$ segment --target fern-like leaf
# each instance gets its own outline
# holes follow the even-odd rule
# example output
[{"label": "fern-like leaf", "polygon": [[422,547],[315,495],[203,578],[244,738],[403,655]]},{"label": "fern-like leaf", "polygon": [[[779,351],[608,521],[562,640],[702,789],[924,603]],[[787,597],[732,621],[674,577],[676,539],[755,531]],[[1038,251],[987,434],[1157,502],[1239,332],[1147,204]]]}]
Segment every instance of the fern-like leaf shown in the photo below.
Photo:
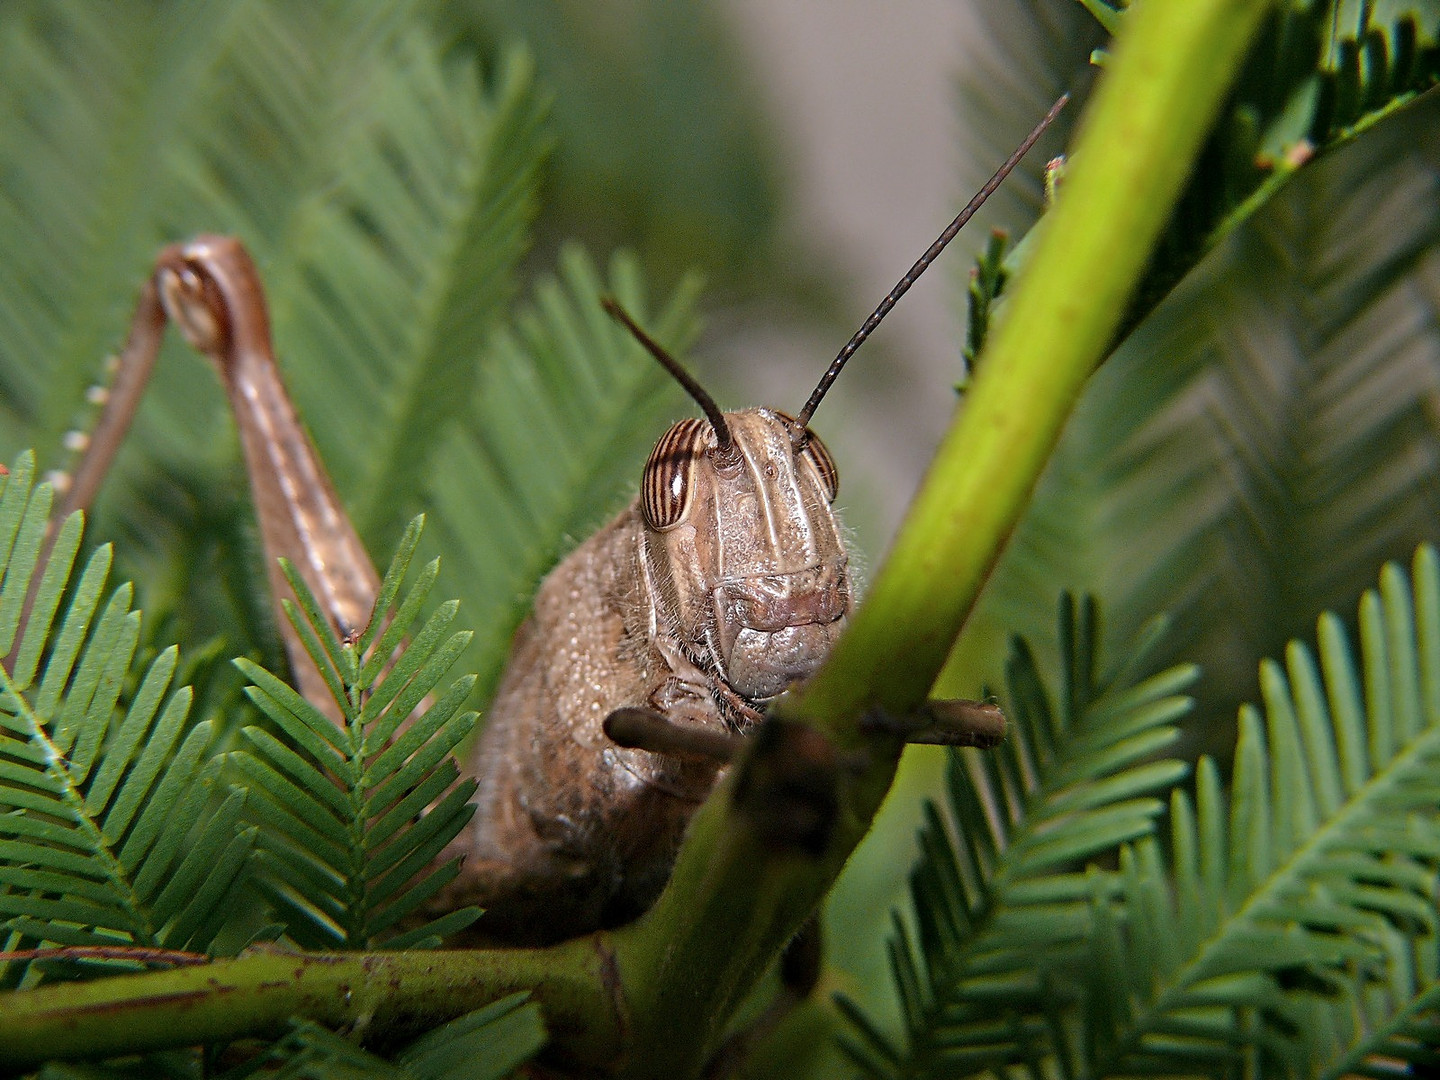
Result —
[{"label": "fern-like leaf", "polygon": [[527,995],[519,992],[440,1027],[417,1040],[397,1055],[397,1062],[418,1080],[498,1080],[537,1052],[545,1042],[545,1028],[538,1006],[527,1002]]},{"label": "fern-like leaf", "polygon": [[1202,760],[1194,795],[1174,794],[1169,864],[1153,839],[1142,841],[1124,858],[1120,893],[1095,898],[1096,927],[1084,996],[1087,1075],[1172,1071],[1180,1062],[1251,1068],[1259,1075],[1310,1076],[1367,1073],[1389,1055],[1424,1063],[1440,1048],[1425,1017],[1433,1014],[1440,921],[1433,902],[1440,876],[1440,562],[1433,548],[1422,547],[1410,578],[1392,563],[1359,605],[1360,655],[1354,655],[1341,620],[1327,613],[1319,622],[1319,652],[1292,641],[1283,662],[1262,664],[1263,710],[1243,709],[1231,794],[1226,799],[1214,764]]},{"label": "fern-like leaf", "polygon": [[[477,63],[443,60],[434,41],[414,31],[391,45],[386,63],[367,79],[365,128],[346,141],[341,162],[328,163],[335,180],[306,193],[277,243],[282,264],[270,278],[281,355],[295,360],[291,385],[341,490],[358,492],[351,513],[371,547],[390,550],[416,508],[422,479],[445,459],[437,456],[451,421],[464,413],[480,376],[486,342],[513,296],[544,151],[543,116],[528,58],[518,50],[503,57],[484,85]],[[223,140],[224,157],[209,166],[223,177],[232,165],[253,167],[253,149]],[[238,223],[241,236],[255,230]]]},{"label": "fern-like leaf", "polygon": [[[118,704],[134,660],[140,625],[127,584],[104,596],[111,557],[108,545],[97,549],[71,585],[83,525],[78,513],[60,525],[48,559],[41,561],[52,496],[49,484],[33,484],[34,458],[27,453],[0,482],[0,765],[0,939],[9,949],[50,946],[126,946],[198,951],[211,949],[250,861],[256,830],[239,826],[244,793],[219,791],[210,722],[187,726],[190,690],[172,688],[178,650],[165,649],[142,674],[126,707]],[[3,974],[9,986],[27,979],[25,965],[17,962]],[[57,619],[68,588],[69,606]]]},{"label": "fern-like leaf", "polygon": [[283,681],[247,659],[235,661],[252,682],[246,693],[280,732],[253,725],[241,731],[246,747],[232,755],[235,768],[255,789],[255,818],[263,828],[262,847],[268,869],[261,882],[295,942],[310,949],[429,946],[473,921],[479,911],[467,908],[397,934],[397,928],[458,874],[458,859],[434,869],[430,863],[470,820],[474,780],[462,781],[452,751],[473,729],[478,714],[461,708],[474,686],[474,675],[458,679],[418,715],[411,715],[430,696],[469,643],[469,632],[449,632],[458,604],[442,603],[406,644],[435,580],[439,561],[428,564],[387,622],[387,609],[407,571],[421,533],[418,517],[406,532],[381,586],[380,605],[357,643],[341,642],[299,575],[286,565],[286,574],[301,604],[286,611],[331,689],[344,721],[339,727]]},{"label": "fern-like leaf", "polygon": [[[1440,51],[1434,44],[1440,25],[1440,4],[1422,0],[1386,26],[1380,23],[1374,3],[1349,4],[1348,0],[1312,0],[1273,7],[1194,166],[1133,306],[1131,324],[1143,317],[1213,244],[1270,199],[1311,156],[1337,147],[1440,81]],[[1093,0],[1085,6],[1116,28],[1129,14]]]},{"label": "fern-like leaf", "polygon": [[840,1001],[855,1029],[844,1045],[850,1056],[873,1076],[962,1075],[1010,1061],[1023,1061],[1030,1047],[1046,1041],[1055,1017],[1054,989],[1037,958],[1077,956],[1087,947],[1093,881],[1076,869],[1152,832],[1165,804],[1155,797],[1188,771],[1182,762],[1154,757],[1178,737],[1174,723],[1188,711],[1191,702],[1179,694],[1196,676],[1194,668],[1177,667],[1134,684],[1128,680],[1159,628],[1133,649],[1125,668],[1101,677],[1097,672],[1097,629],[1094,602],[1078,605],[1062,600],[1060,627],[1063,673],[1058,694],[1048,693],[1027,644],[1016,638],[1008,667],[1006,711],[1012,722],[1008,741],[990,754],[951,752],[947,793],[953,829],[931,803],[920,836],[921,858],[910,879],[916,921],[913,933],[899,917],[889,951],[908,1035],[908,1047],[897,1047],[851,1003]]},{"label": "fern-like leaf", "polygon": [[789,296],[803,291],[797,272],[775,273],[780,194],[773,141],[754,82],[744,76],[748,54],[731,13],[703,0],[645,0],[627,11],[622,35],[556,6],[520,0],[441,0],[443,21],[490,52],[496,42],[523,40],[534,53],[538,78],[554,92],[553,128],[557,137],[539,228],[544,238],[583,237],[597,250],[623,243],[638,249],[643,263],[664,280],[699,266],[710,280],[720,278],[727,296]]},{"label": "fern-like leaf", "polygon": [[[245,210],[268,238],[287,222],[298,198],[331,180],[343,146],[364,130],[365,110],[357,108],[411,3],[363,9],[335,1],[303,5],[182,1],[135,7],[20,2],[0,12],[0,61],[12,76],[0,90],[0,156],[12,164],[0,194],[0,370],[0,384],[20,425],[6,425],[8,437],[51,448],[83,408],[84,394],[125,324],[125,314],[159,245],[196,232],[238,228]],[[183,364],[168,393],[181,433],[203,432],[208,418],[196,414],[194,389],[204,370]],[[232,150],[223,187],[207,186],[195,159],[217,145],[250,148],[249,162],[239,164]],[[177,439],[154,448],[192,461],[204,439]]]},{"label": "fern-like leaf", "polygon": [[[1348,147],[1307,169],[1200,265],[1106,363],[1093,379],[955,657],[954,671],[986,670],[1001,627],[1047,645],[1054,581],[1079,583],[1107,598],[1110,623],[1122,639],[1162,607],[1175,617],[1160,659],[1192,658],[1206,670],[1196,727],[1216,733],[1206,748],[1228,754],[1227,728],[1239,703],[1257,695],[1253,657],[1278,652],[1327,606],[1350,605],[1386,558],[1403,558],[1429,535],[1440,509],[1440,433],[1429,404],[1440,381],[1437,276],[1440,221],[1434,144],[1421,136],[1440,122],[1440,100],[1425,99],[1372,127]],[[964,693],[967,687],[942,683],[943,693]]]},{"label": "fern-like leaf", "polygon": [[[1094,866],[1073,880],[1067,899],[1088,891],[1088,911],[1072,914],[1067,948],[1036,950],[1008,967],[1001,952],[983,954],[1003,993],[937,996],[935,973],[964,958],[975,931],[965,925],[919,968],[906,948],[897,948],[897,975],[912,1027],[912,1051],[903,1054],[870,1027],[854,1054],[876,1076],[964,1075],[1009,1065],[1076,1078],[1158,1075],[1329,1077],[1393,1075],[1408,1062],[1424,1073],[1440,1056],[1440,1030],[1435,1021],[1440,969],[1440,917],[1433,901],[1440,884],[1440,556],[1427,545],[1416,554],[1411,576],[1390,563],[1360,603],[1358,656],[1340,619],[1328,612],[1319,621],[1318,651],[1292,641],[1282,662],[1262,663],[1263,709],[1244,707],[1229,793],[1213,760],[1201,758],[1193,790],[1172,790],[1169,844],[1148,833],[1121,847],[1118,871]],[[929,844],[916,881],[941,880],[957,859]],[[937,923],[948,909],[944,894],[916,893],[920,927]],[[966,843],[983,824],[956,812]],[[1015,1010],[1038,987],[1044,1008]]]},{"label": "fern-like leaf", "polygon": [[[246,242],[265,278],[279,359],[305,422],[371,550],[390,550],[437,472],[457,414],[470,408],[489,340],[515,290],[545,146],[542,103],[523,52],[505,52],[483,71],[472,53],[448,48],[413,4],[162,3],[141,8],[23,2],[0,10],[0,57],[18,81],[0,85],[0,155],[15,164],[0,185],[0,440],[58,448],[62,431],[87,425],[86,393],[125,328],[127,311],[160,245],[202,232],[231,232]],[[238,455],[214,434],[234,429],[212,371],[172,343],[94,513],[155,606],[174,613],[178,632],[193,640],[224,633],[231,652],[278,657],[241,484],[235,483]]]}]

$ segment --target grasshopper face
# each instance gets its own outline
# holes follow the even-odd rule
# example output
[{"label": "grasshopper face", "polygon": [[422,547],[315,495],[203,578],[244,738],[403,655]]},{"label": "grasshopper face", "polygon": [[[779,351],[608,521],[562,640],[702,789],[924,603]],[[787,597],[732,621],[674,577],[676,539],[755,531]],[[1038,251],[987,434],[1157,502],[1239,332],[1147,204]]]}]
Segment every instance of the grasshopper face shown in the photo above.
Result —
[{"label": "grasshopper face", "polygon": [[660,439],[645,468],[641,500],[650,560],[672,629],[694,661],[751,703],[761,704],[813,673],[827,656],[850,610],[852,593],[847,555],[831,505],[837,491],[837,471],[822,443],[783,412],[754,407],[724,414],[733,445],[721,451],[711,424],[699,419],[681,421]]}]

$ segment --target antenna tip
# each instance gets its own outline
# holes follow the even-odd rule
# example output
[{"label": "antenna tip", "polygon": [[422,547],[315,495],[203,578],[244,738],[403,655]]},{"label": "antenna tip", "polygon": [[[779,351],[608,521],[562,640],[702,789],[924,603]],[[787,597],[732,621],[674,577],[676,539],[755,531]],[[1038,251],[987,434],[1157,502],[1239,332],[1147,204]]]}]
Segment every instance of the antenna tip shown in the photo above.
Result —
[{"label": "antenna tip", "polygon": [[629,313],[614,296],[607,294],[601,296],[599,300],[601,306],[608,315],[627,330],[643,344],[648,348],[647,337],[644,332]]}]

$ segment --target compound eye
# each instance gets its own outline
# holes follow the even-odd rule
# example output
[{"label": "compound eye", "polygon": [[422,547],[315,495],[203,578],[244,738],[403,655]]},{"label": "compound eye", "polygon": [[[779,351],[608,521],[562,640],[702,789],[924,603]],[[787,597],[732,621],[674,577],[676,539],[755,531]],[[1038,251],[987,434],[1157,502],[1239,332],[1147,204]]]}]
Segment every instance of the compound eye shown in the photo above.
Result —
[{"label": "compound eye", "polygon": [[[838,492],[838,470],[828,450],[811,429],[807,427],[804,430],[804,443],[801,455],[809,460],[815,469],[828,501],[833,502]],[[784,421],[791,433],[792,440],[798,444],[799,421],[786,412],[776,410],[775,414]]]},{"label": "compound eye", "polygon": [[641,508],[646,523],[655,531],[663,531],[677,526],[685,517],[692,495],[695,464],[706,451],[706,442],[714,439],[707,420],[691,418],[676,423],[659,439],[644,468],[641,489]]},{"label": "compound eye", "polygon": [[825,445],[814,433],[807,428],[806,433],[807,439],[803,452],[815,468],[827,497],[827,500],[833,502],[838,492],[838,471],[834,461]]}]

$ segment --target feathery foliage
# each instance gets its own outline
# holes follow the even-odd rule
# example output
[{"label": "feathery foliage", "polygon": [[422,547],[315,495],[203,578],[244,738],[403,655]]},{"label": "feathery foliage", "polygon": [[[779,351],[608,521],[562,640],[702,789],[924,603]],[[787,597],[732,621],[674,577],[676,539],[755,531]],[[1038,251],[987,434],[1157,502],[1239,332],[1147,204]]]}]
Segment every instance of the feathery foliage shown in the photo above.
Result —
[{"label": "feathery foliage", "polygon": [[[1440,441],[1429,404],[1440,376],[1440,335],[1436,331],[1437,160],[1432,132],[1440,106],[1431,94],[1414,101],[1399,95],[1355,132],[1333,136],[1341,144],[1276,188],[1269,185],[1193,272],[1122,342],[1093,380],[958,650],[944,692],[963,692],[962,673],[992,667],[996,636],[1011,629],[1048,648],[1050,598],[1060,582],[1087,588],[1106,598],[1110,624],[1122,640],[1158,609],[1175,616],[1160,659],[1192,658],[1207,671],[1195,723],[1207,748],[1223,754],[1237,703],[1258,693],[1252,657],[1278,651],[1325,607],[1351,603],[1386,558],[1401,558],[1434,532]],[[1437,17],[1423,17],[1423,37]]]},{"label": "feathery foliage", "polygon": [[246,692],[283,738],[257,725],[240,732],[246,746],[231,756],[236,769],[255,790],[253,817],[261,828],[265,869],[259,880],[294,942],[313,949],[432,946],[478,917],[478,909],[463,908],[396,935],[395,928],[458,875],[458,858],[432,868],[431,862],[473,816],[474,779],[463,780],[451,751],[473,730],[478,714],[461,709],[476,681],[472,674],[456,680],[432,703],[427,700],[469,643],[469,631],[448,632],[459,605],[454,600],[439,606],[408,643],[404,640],[417,620],[438,572],[438,560],[429,564],[386,622],[420,537],[422,521],[410,525],[383,581],[373,617],[356,642],[341,642],[298,573],[285,563],[286,575],[301,605],[285,607],[342,712],[339,726],[274,674],[243,658],[236,661],[251,682]]},{"label": "feathery foliage", "polygon": [[[26,453],[0,479],[0,755],[0,945],[13,956],[0,970],[5,989],[199,960],[255,937],[254,892],[265,898],[277,923],[260,932],[310,948],[430,948],[480,914],[467,908],[424,922],[416,913],[456,876],[457,862],[432,864],[471,816],[474,780],[461,781],[452,749],[472,731],[478,714],[461,709],[476,679],[466,675],[441,691],[439,683],[465,649],[469,634],[449,631],[458,605],[445,603],[420,623],[439,566],[432,561],[402,598],[400,590],[420,538],[421,520],[412,522],[382,583],[374,617],[354,642],[338,640],[299,575],[285,567],[300,604],[287,609],[335,695],[344,722],[338,726],[276,677],[244,657],[236,661],[251,681],[249,696],[272,726],[253,725],[239,732],[241,747],[220,754],[211,721],[188,724],[189,688],[171,690],[179,653],[167,648],[142,670],[132,670],[140,631],[128,584],[105,596],[111,549],[101,546],[73,581],[82,530],[80,513],[60,524],[50,554],[42,558],[53,493],[49,483],[34,484],[34,457]],[[432,1031],[390,1063],[307,1021],[234,1072],[305,1076],[366,1075],[429,1078],[506,1075],[546,1039],[537,1008],[520,993]],[[148,1055],[145,1067],[178,1076],[202,1076],[202,1052]]]},{"label": "feathery foliage", "polygon": [[1044,1038],[1054,1019],[1054,987],[1036,958],[1074,957],[1085,949],[1093,882],[1075,868],[1115,854],[1121,845],[1152,834],[1165,802],[1156,796],[1189,772],[1184,762],[1155,756],[1173,744],[1191,701],[1182,693],[1196,678],[1194,667],[1178,666],[1137,682],[1133,677],[1163,629],[1158,622],[1126,656],[1122,669],[1101,673],[1096,606],[1091,598],[1077,604],[1066,596],[1060,605],[1061,686],[1048,692],[1035,659],[1024,639],[1013,639],[1004,702],[1011,725],[1006,743],[993,752],[951,751],[946,788],[950,827],[934,803],[927,803],[920,838],[921,858],[909,881],[916,922],[913,933],[897,916],[889,953],[910,1041],[908,1054],[898,1050],[852,1002],[840,1001],[858,1037],[843,1040],[847,1053],[876,1077],[975,1072],[1004,1060],[1023,1060],[1029,1046]]},{"label": "feathery foliage", "polygon": [[428,503],[434,508],[432,532],[447,561],[446,587],[463,601],[478,634],[477,664],[482,692],[488,693],[498,676],[511,638],[544,574],[572,547],[633,496],[640,467],[658,431],[687,408],[675,383],[599,305],[602,295],[613,295],[678,356],[697,332],[693,310],[699,283],[687,279],[659,312],[652,312],[635,259],[617,254],[604,277],[583,250],[569,246],[561,252],[559,275],[539,281],[532,306],[518,314],[513,328],[497,335],[475,396],[444,448],[448,466],[427,477]]},{"label": "feathery foliage", "polygon": [[1440,922],[1434,904],[1440,849],[1440,565],[1433,548],[1422,547],[1410,578],[1391,563],[1359,606],[1359,656],[1355,655],[1341,621],[1330,613],[1320,619],[1318,653],[1292,641],[1284,661],[1261,665],[1264,711],[1242,709],[1233,783],[1227,800],[1209,759],[1202,759],[1194,795],[1174,793],[1169,866],[1154,841],[1140,844],[1122,862],[1124,888],[1115,899],[1097,899],[1090,982],[1085,987],[1087,1055],[1095,1074],[1166,1068],[1178,1060],[1248,1061],[1267,1075],[1342,1075],[1384,1052],[1404,1060],[1429,1061],[1437,1047],[1418,1038],[1403,1044],[1384,1028],[1423,1004],[1440,974],[1436,951]]},{"label": "feathery foliage", "polygon": [[[249,869],[257,829],[240,825],[244,792],[223,790],[213,756],[213,725],[208,720],[188,727],[189,689],[171,687],[179,653],[167,648],[140,672],[135,663],[140,617],[130,606],[132,588],[125,584],[105,595],[111,559],[109,546],[98,548],[72,582],[83,525],[78,513],[59,526],[51,553],[41,561],[53,490],[33,483],[34,459],[27,453],[0,482],[0,719],[0,941],[6,951],[59,946],[139,946],[167,950],[208,951],[233,908],[237,889]],[[14,962],[0,967],[5,986],[27,985],[69,969]],[[132,677],[127,706],[117,706]]]},{"label": "feathery foliage", "polygon": [[437,20],[488,57],[517,39],[534,55],[537,79],[554,93],[549,125],[556,138],[546,175],[546,197],[536,221],[538,249],[547,265],[561,245],[578,239],[593,251],[634,248],[654,280],[669,284],[697,267],[727,295],[773,302],[777,296],[800,296],[813,285],[794,265],[813,266],[811,259],[779,257],[789,238],[783,230],[776,136],[765,122],[756,81],[746,67],[747,53],[731,13],[704,0],[646,0],[582,12],[526,0],[440,0]]},{"label": "feathery foliage", "polygon": [[[1265,202],[1315,153],[1322,153],[1345,142],[1440,80],[1440,48],[1434,39],[1440,28],[1440,3],[1419,4],[1383,25],[1372,0],[1351,4],[1343,0],[1297,0],[1272,8],[1200,157],[1156,251],[1144,286],[1132,305],[1131,325],[1144,316],[1214,243]],[[1099,0],[1081,0],[1086,7],[1114,29],[1128,16]]]},{"label": "feathery foliage", "polygon": [[[425,495],[421,477],[437,472],[456,414],[469,407],[484,360],[484,344],[514,294],[545,148],[543,108],[523,52],[507,51],[484,73],[469,54],[445,51],[412,5],[288,4],[257,0],[243,4],[173,4],[140,8],[20,3],[0,17],[0,56],[17,81],[0,86],[0,156],[9,164],[0,195],[0,294],[0,450],[39,445],[54,465],[63,430],[86,426],[86,392],[126,325],[126,310],[160,245],[204,231],[242,236],[264,274],[281,363],[312,435],[371,548],[390,550]],[[233,429],[214,379],[186,350],[169,348],[95,516],[101,531],[116,538],[151,605],[171,614],[175,632],[196,640],[223,633],[234,651],[274,660],[280,655],[264,596],[232,441],[214,435]]]},{"label": "feathery foliage", "polygon": [[[951,785],[951,816],[965,846],[957,845],[932,810],[912,884],[919,934],[919,958],[903,926],[891,949],[898,991],[906,1006],[909,1048],[898,1050],[852,1009],[862,1041],[850,1043],[855,1058],[874,1076],[961,1076],[1021,1063],[1050,1076],[1178,1075],[1369,1076],[1382,1059],[1431,1063],[1440,1043],[1433,1026],[1440,920],[1433,903],[1440,871],[1440,563],[1433,547],[1420,548],[1410,578],[1392,563],[1360,603],[1358,657],[1336,615],[1320,618],[1318,652],[1292,641],[1284,660],[1261,665],[1264,709],[1243,708],[1231,790],[1226,794],[1214,761],[1201,758],[1193,791],[1171,790],[1169,848],[1150,830],[1086,829],[1086,851],[1035,828],[1066,860],[1087,861],[1120,845],[1118,870],[1096,867],[1055,878],[1067,887],[1036,890],[1029,910],[1013,902],[996,912],[994,897],[1004,898],[1033,859],[1031,830],[997,843],[982,799],[1015,815],[1013,787]],[[1070,743],[1085,776],[1108,758],[1102,743],[1083,737]],[[1069,648],[1067,671],[1085,649]],[[1173,773],[1146,789],[1174,784]]]}]

